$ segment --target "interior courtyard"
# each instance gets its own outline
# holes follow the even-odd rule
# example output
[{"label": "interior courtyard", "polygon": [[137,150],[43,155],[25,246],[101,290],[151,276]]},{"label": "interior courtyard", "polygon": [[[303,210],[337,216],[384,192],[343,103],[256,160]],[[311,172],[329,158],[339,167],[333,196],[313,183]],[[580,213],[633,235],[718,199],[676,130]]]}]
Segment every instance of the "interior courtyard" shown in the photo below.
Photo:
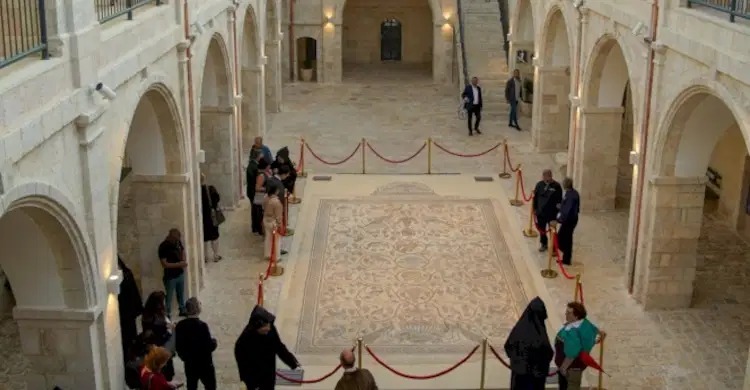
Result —
[{"label": "interior courtyard", "polygon": [[[17,53],[0,51],[0,335],[0,389],[122,389],[123,362],[117,298],[117,257],[127,264],[143,297],[164,287],[156,249],[171,228],[180,228],[187,253],[186,294],[202,300],[202,316],[219,344],[213,355],[219,389],[245,389],[238,376],[233,347],[262,291],[263,306],[274,313],[281,338],[305,368],[306,389],[332,388],[341,373],[325,378],[339,364],[339,351],[354,346],[383,390],[508,388],[510,373],[494,356],[530,300],[538,295],[548,310],[547,332],[553,335],[564,323],[565,305],[573,299],[575,283],[561,274],[550,279],[539,273],[549,266],[562,271],[527,233],[532,228],[528,193],[548,168],[558,181],[570,176],[581,197],[581,218],[575,233],[573,264],[564,271],[581,277],[581,295],[591,320],[607,332],[603,356],[597,346],[591,353],[604,366],[603,389],[749,389],[750,299],[750,83],[733,56],[749,55],[750,30],[745,23],[724,21],[724,13],[662,1],[662,18],[646,19],[653,5],[623,6],[620,20],[614,7],[556,0],[496,2],[480,0],[320,0],[304,1],[246,1],[216,10],[173,2],[148,4],[109,23],[111,9],[99,5],[71,26],[55,25],[50,34],[74,34],[95,23],[101,49],[90,54],[102,64],[99,76],[79,70],[73,78],[59,61],[95,61],[67,48],[48,61],[31,58],[2,62]],[[258,135],[273,153],[287,146],[299,174],[294,194],[302,201],[288,206],[288,225],[294,232],[281,240],[283,272],[259,283],[267,269],[262,238],[251,234],[245,174],[250,148]],[[211,248],[202,239],[201,183],[216,187],[227,219],[220,227],[220,262],[205,261]],[[723,62],[708,64],[707,55],[687,52],[688,42],[709,39],[681,30],[691,22],[730,26],[737,39],[716,43],[715,53]],[[169,32],[158,41],[185,34],[163,54],[114,51],[136,38],[147,41],[155,29],[127,37],[129,22],[153,27],[170,17]],[[470,76],[478,76],[489,101],[479,134],[468,137],[460,93]],[[522,77],[520,131],[507,126],[508,109],[502,88],[515,68]],[[75,105],[36,106],[28,92],[54,78],[61,86],[54,99],[86,93]],[[507,35],[465,42],[495,29],[507,19]],[[587,369],[583,385],[600,389],[596,370]],[[114,97],[85,86],[98,81],[112,87]],[[457,369],[429,380],[414,380],[446,369],[463,361]],[[498,66],[497,46],[507,45],[507,61]],[[182,360],[174,358],[177,380],[185,380]],[[46,67],[42,79],[27,70],[41,64]],[[750,18],[750,9],[736,10],[738,20]],[[40,116],[37,127],[26,118]]]}]

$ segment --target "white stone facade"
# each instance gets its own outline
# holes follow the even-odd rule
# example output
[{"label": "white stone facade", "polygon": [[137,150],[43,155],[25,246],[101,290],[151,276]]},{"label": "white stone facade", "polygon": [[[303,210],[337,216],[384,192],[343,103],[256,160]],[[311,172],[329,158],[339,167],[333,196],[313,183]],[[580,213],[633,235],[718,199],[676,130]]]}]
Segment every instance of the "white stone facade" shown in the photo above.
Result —
[{"label": "white stone facade", "polygon": [[[16,303],[13,315],[20,325],[22,349],[36,371],[27,378],[27,388],[122,389],[123,379],[117,297],[108,291],[107,280],[117,273],[117,253],[131,265],[144,292],[161,288],[161,269],[155,249],[171,227],[181,229],[189,257],[187,292],[195,295],[203,283],[203,249],[200,216],[200,171],[221,191],[223,206],[234,206],[244,192],[242,167],[253,137],[265,134],[265,112],[281,110],[280,27],[278,0],[200,1],[161,0],[136,8],[130,21],[123,16],[100,24],[93,0],[47,1],[50,59],[30,57],[0,69],[0,241],[3,248],[0,265],[11,284]],[[109,99],[92,89],[99,83],[116,92]],[[128,176],[120,183],[122,168],[127,168]]]}]

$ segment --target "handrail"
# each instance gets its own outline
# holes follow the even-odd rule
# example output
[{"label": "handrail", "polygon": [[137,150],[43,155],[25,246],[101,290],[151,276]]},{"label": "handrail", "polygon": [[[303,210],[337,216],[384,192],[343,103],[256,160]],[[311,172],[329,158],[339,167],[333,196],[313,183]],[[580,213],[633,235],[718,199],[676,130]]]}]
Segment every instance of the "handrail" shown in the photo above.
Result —
[{"label": "handrail", "polygon": [[459,23],[459,40],[460,44],[461,56],[463,67],[463,75],[464,85],[467,85],[469,83],[468,70],[468,64],[466,54],[464,36],[464,18],[462,4],[462,0],[457,0],[457,8],[458,10],[457,14]]},{"label": "handrail", "polygon": [[504,43],[503,48],[505,52],[506,56],[506,65],[510,65],[509,41],[508,38],[509,31],[508,2],[507,0],[497,0],[499,8],[500,15],[500,19],[503,35],[503,41]]},{"label": "handrail", "polygon": [[42,59],[49,59],[45,0],[38,0],[34,2],[6,0],[0,0],[0,68],[5,67],[22,59],[40,52]]},{"label": "handrail", "polygon": [[94,0],[97,18],[97,19],[101,25],[124,15],[126,15],[128,20],[133,20],[133,10],[154,2],[157,7],[162,4],[162,0]]},{"label": "handrail", "polygon": [[687,3],[688,8],[692,8],[693,5],[697,5],[702,6],[725,13],[729,14],[729,20],[734,24],[736,17],[739,17],[750,20],[750,0],[688,0]]}]

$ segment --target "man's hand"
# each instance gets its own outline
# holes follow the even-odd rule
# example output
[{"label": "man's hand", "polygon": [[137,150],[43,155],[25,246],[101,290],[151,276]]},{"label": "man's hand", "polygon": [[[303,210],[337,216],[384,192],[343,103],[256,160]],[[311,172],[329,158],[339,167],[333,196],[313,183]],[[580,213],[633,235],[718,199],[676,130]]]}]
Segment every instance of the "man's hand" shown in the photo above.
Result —
[{"label": "man's hand", "polygon": [[187,268],[188,264],[187,262],[183,260],[179,263],[178,263],[181,269],[182,268]]}]

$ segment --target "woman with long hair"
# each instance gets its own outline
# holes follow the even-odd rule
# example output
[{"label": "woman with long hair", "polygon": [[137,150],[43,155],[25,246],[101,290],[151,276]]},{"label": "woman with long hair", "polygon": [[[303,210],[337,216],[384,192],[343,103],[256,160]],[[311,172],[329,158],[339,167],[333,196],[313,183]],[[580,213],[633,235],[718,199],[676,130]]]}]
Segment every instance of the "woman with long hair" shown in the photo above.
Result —
[{"label": "woman with long hair", "polygon": [[141,385],[143,389],[156,390],[171,390],[181,387],[183,383],[177,382],[170,382],[162,372],[165,367],[172,358],[172,354],[166,348],[154,346],[150,350],[144,360],[144,365],[141,371]]},{"label": "woman with long hair", "polygon": [[[157,346],[166,347],[169,351],[174,351],[174,341],[173,332],[175,326],[166,314],[165,301],[166,294],[162,291],[154,291],[147,298],[141,320],[143,332],[150,331],[152,335],[150,342]],[[164,375],[170,380],[174,377],[174,367],[171,358],[163,371]]]}]

